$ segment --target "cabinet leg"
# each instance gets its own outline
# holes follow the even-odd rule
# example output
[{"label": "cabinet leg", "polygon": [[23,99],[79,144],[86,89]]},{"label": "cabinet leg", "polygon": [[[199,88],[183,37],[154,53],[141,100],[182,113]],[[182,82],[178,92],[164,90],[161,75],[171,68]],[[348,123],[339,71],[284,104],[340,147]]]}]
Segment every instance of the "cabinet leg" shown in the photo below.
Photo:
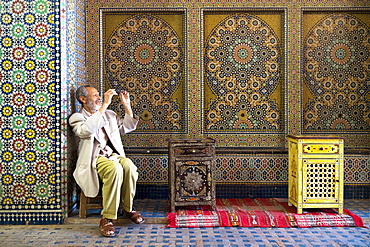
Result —
[{"label": "cabinet leg", "polygon": [[299,205],[298,204],[297,210],[297,214],[302,214],[303,211],[301,206]]}]

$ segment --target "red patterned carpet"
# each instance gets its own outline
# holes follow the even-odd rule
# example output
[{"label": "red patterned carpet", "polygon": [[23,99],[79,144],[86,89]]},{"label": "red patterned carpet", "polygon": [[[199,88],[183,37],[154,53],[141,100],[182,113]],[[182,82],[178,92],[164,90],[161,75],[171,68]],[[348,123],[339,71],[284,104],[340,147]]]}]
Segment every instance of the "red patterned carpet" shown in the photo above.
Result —
[{"label": "red patterned carpet", "polygon": [[233,226],[244,227],[298,227],[302,228],[309,227],[364,227],[362,219],[358,216],[345,209],[343,214],[339,214],[335,209],[307,209],[301,214],[297,214],[295,206],[289,206],[286,199],[269,198],[267,199],[247,199],[216,199],[216,211],[211,211],[209,206],[198,206],[178,207],[175,213],[169,213],[167,217],[168,221],[167,227],[175,228],[186,227],[229,227]]}]

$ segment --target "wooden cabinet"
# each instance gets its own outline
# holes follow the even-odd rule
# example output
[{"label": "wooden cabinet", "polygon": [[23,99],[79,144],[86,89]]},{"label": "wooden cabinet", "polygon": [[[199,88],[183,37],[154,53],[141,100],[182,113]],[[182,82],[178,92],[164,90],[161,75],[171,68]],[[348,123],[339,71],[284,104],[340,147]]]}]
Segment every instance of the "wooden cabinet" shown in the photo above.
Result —
[{"label": "wooden cabinet", "polygon": [[289,165],[288,199],[289,205],[294,205],[297,209],[297,213],[301,214],[303,208],[338,208],[339,213],[343,213],[343,171],[344,141],[341,137],[299,136],[288,135]]},{"label": "wooden cabinet", "polygon": [[168,158],[169,166],[169,194],[171,209],[173,213],[176,206],[203,205],[210,205],[214,211],[216,199],[215,196],[214,169],[215,147],[215,140],[208,138],[201,139],[173,139],[169,140],[169,160]]}]

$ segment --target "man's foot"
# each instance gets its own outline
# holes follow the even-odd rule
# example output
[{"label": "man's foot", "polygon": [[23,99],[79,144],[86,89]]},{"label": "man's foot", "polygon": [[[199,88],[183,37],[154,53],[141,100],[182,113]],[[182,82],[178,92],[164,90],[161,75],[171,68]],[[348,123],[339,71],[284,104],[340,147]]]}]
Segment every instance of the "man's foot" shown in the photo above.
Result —
[{"label": "man's foot", "polygon": [[114,237],[115,235],[115,229],[112,220],[107,219],[103,217],[102,217],[99,225],[101,234],[106,237]]},{"label": "man's foot", "polygon": [[133,211],[129,212],[128,212],[124,210],[123,210],[126,215],[130,218],[133,223],[137,224],[141,224],[145,222],[145,220],[139,212],[135,211],[135,208],[133,208]]}]

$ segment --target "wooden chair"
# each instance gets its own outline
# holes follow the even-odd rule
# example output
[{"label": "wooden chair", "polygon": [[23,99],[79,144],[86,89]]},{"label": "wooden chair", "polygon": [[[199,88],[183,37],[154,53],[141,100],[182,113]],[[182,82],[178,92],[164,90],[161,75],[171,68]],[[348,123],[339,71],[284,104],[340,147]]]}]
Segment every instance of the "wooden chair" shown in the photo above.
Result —
[{"label": "wooden chair", "polygon": [[[79,217],[82,218],[86,218],[88,209],[102,209],[102,197],[100,194],[94,198],[86,197],[82,191],[80,193],[79,212]],[[118,211],[118,215],[123,215],[122,205],[121,204]]]},{"label": "wooden chair", "polygon": [[82,191],[80,193],[79,216],[81,218],[86,218],[88,208],[89,209],[102,209],[102,198],[99,194],[97,197],[92,198],[86,197]]}]

